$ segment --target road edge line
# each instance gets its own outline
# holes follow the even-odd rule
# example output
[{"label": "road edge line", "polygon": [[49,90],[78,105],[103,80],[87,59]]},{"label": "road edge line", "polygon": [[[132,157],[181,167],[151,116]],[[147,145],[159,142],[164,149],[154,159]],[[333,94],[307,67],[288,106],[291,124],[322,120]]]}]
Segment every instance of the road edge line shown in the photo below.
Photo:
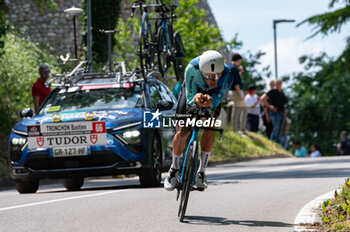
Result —
[{"label": "road edge line", "polygon": [[304,225],[312,225],[321,220],[320,216],[319,215],[319,206],[325,201],[329,199],[333,199],[335,191],[339,191],[337,190],[333,191],[331,191],[320,196],[314,199],[308,203],[300,210],[295,219],[294,224],[294,232],[309,231],[317,231],[313,229],[308,229],[307,226],[301,226]]}]

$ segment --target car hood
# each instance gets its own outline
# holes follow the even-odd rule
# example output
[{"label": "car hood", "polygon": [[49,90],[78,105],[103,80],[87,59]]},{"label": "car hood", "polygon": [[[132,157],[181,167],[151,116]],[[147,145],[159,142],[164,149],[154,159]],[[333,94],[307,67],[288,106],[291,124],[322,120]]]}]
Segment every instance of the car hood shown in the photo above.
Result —
[{"label": "car hood", "polygon": [[[79,111],[61,112],[61,122],[85,121],[85,112],[94,112],[94,121],[105,121],[107,129],[121,126],[142,121],[143,110],[139,108],[134,108],[132,109],[121,109],[115,110],[117,109],[94,111]],[[26,118],[19,122],[15,125],[14,129],[20,131],[27,132],[27,126],[31,125],[42,124],[53,123],[53,119],[52,117],[53,113],[47,113],[49,114],[39,115],[34,116],[31,118]]]}]

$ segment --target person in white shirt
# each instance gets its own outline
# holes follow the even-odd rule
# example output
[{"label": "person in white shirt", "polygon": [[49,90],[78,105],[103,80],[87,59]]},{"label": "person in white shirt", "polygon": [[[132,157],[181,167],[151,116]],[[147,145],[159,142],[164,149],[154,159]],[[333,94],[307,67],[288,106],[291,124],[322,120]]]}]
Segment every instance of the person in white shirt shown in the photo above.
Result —
[{"label": "person in white shirt", "polygon": [[258,95],[257,96],[258,91],[255,85],[249,85],[248,88],[248,92],[244,99],[245,103],[248,108],[247,122],[248,126],[248,130],[253,132],[257,132],[259,127],[260,104],[260,99]]},{"label": "person in white shirt", "polygon": [[318,145],[317,144],[313,144],[311,147],[312,153],[310,154],[310,158],[322,157],[321,156],[321,154],[319,150],[320,150]]}]

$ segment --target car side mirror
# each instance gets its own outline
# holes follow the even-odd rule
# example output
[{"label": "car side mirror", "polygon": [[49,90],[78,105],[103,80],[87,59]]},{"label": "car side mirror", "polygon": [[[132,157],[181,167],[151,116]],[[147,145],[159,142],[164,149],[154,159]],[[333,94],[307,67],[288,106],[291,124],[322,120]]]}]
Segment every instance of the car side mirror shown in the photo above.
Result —
[{"label": "car side mirror", "polygon": [[157,108],[160,110],[169,110],[173,108],[174,104],[173,102],[168,101],[164,100],[160,100],[157,104]]},{"label": "car side mirror", "polygon": [[23,109],[23,110],[19,112],[19,116],[23,118],[26,117],[32,117],[34,113],[33,109],[29,108],[27,108]]}]

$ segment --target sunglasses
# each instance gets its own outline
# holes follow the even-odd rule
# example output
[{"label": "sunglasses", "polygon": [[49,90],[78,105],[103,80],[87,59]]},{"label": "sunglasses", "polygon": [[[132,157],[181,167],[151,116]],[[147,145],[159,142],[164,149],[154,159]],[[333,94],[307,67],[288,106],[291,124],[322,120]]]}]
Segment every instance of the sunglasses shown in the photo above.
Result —
[{"label": "sunglasses", "polygon": [[216,73],[214,74],[203,74],[204,78],[207,80],[215,80],[215,81],[219,79],[221,77],[221,73]]}]

